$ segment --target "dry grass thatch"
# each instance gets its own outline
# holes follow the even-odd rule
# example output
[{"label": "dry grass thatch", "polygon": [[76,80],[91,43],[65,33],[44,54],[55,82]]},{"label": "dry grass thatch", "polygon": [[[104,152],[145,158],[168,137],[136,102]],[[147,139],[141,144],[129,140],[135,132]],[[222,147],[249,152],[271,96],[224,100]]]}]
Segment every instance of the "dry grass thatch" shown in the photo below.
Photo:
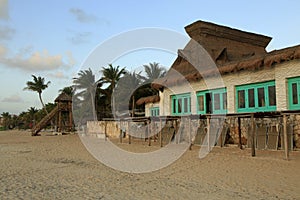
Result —
[{"label": "dry grass thatch", "polygon": [[[223,75],[229,73],[236,73],[243,70],[249,70],[251,71],[265,69],[263,68],[275,67],[277,64],[297,59],[300,59],[300,45],[288,48],[274,51],[267,53],[263,56],[259,57],[255,56],[249,59],[246,59],[234,62],[228,62],[222,65],[217,66],[217,68],[213,68],[199,72],[193,65],[183,58],[177,58],[173,64],[170,70],[165,77],[157,80],[152,85],[153,88],[159,89],[164,87],[168,87],[176,85],[184,82],[185,81],[193,82],[201,80],[203,77],[207,77],[214,76],[218,74]],[[181,76],[172,74],[172,70],[176,70],[177,73],[182,75]]]},{"label": "dry grass thatch", "polygon": [[140,105],[150,103],[155,103],[160,101],[160,97],[157,95],[152,95],[154,96],[143,97],[137,100],[136,103],[138,105]]}]

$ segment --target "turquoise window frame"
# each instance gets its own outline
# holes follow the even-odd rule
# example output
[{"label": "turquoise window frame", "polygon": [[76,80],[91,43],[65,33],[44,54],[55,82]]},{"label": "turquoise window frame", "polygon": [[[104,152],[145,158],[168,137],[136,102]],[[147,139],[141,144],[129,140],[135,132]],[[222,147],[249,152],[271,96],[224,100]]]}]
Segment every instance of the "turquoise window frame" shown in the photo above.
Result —
[{"label": "turquoise window frame", "polygon": [[[275,79],[271,81],[263,82],[244,85],[236,86],[236,109],[238,113],[247,112],[261,112],[276,111],[277,108],[276,103],[276,94]],[[269,87],[274,87],[275,91],[274,96],[275,96],[274,103],[276,105],[270,105],[269,92]],[[243,92],[244,94],[244,108],[239,108],[239,92]],[[254,105],[252,101],[251,107],[249,104],[249,94],[250,90],[253,92],[254,96]],[[264,96],[264,104],[263,106],[259,106],[259,96],[263,94]],[[261,89],[263,88],[264,93],[259,94],[259,90]]]},{"label": "turquoise window frame", "polygon": [[[196,94],[197,98],[196,102],[197,104],[197,113],[200,114],[207,114],[207,109],[206,105],[207,103],[206,94],[211,93],[212,109],[212,113],[210,114],[226,114],[227,112],[227,89],[225,88],[218,88],[220,89],[215,89],[202,91],[198,91]],[[199,97],[201,97],[202,95],[203,106],[204,107],[200,109],[199,102]],[[214,104],[216,103],[215,98],[216,95],[219,95],[219,104],[218,104]],[[219,107],[217,108],[216,109],[216,105]],[[224,98],[225,96],[226,98],[226,99]],[[225,102],[225,106],[224,104]]]},{"label": "turquoise window frame", "polygon": [[[171,111],[172,115],[176,116],[185,115],[191,114],[191,94],[189,93],[183,93],[185,94],[181,94],[173,95],[171,97]],[[181,103],[181,107],[180,105]]]},{"label": "turquoise window frame", "polygon": [[[299,110],[300,108],[300,77],[295,77],[293,78],[288,78],[288,103],[289,103],[288,105],[290,110]],[[293,89],[292,87],[294,83],[296,85],[297,93],[296,95],[297,99],[297,103],[294,103],[293,100]]]},{"label": "turquoise window frame", "polygon": [[159,116],[159,110],[160,112],[159,107],[153,107],[151,108],[150,109],[150,116],[153,116],[151,117],[155,116]]}]

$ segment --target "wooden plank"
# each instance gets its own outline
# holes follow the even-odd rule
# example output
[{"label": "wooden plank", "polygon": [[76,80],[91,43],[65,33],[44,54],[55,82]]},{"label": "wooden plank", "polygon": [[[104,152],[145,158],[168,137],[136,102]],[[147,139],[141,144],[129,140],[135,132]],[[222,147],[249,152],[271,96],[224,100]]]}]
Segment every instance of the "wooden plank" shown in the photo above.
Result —
[{"label": "wooden plank", "polygon": [[254,114],[251,114],[251,153],[252,157],[256,156],[255,147],[255,125]]}]

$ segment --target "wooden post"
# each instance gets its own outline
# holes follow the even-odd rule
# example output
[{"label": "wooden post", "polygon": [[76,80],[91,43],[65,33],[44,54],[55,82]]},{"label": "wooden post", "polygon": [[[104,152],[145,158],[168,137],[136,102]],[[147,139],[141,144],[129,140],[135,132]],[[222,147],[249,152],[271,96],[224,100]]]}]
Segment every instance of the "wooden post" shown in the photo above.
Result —
[{"label": "wooden post", "polygon": [[148,146],[151,146],[151,126],[150,128],[151,125],[150,120],[147,120],[147,125],[148,133],[147,138],[148,136]]},{"label": "wooden post", "polygon": [[242,149],[243,149],[242,146],[241,132],[241,120],[239,116],[238,118],[238,129],[239,143],[239,148]]},{"label": "wooden post", "polygon": [[59,107],[58,112],[59,117],[57,118],[59,118],[58,123],[58,132],[62,132],[62,111],[60,107],[60,102],[58,102],[58,109]]},{"label": "wooden post", "polygon": [[107,121],[105,121],[105,128],[104,132],[105,136],[105,142],[107,139]]},{"label": "wooden post", "polygon": [[176,143],[177,145],[177,128],[178,124],[177,123],[177,119],[175,119],[174,130],[174,140]]},{"label": "wooden post", "polygon": [[162,141],[162,122],[160,118],[159,131],[159,137],[160,147],[162,147],[163,146]]},{"label": "wooden post", "polygon": [[130,129],[130,123],[131,122],[127,121],[127,125],[128,129],[127,127],[128,132],[127,130],[128,134],[127,132],[128,136],[128,143],[131,144],[131,140]]},{"label": "wooden post", "polygon": [[191,131],[191,116],[189,116],[188,119],[188,125],[189,139],[189,150],[193,149],[192,148],[192,144]]},{"label": "wooden post", "polygon": [[68,102],[68,106],[69,118],[69,127],[70,131],[73,131],[73,125],[72,110],[72,102]]},{"label": "wooden post", "polygon": [[287,125],[287,119],[286,114],[283,114],[283,127],[284,141],[285,157],[286,160],[289,160],[289,151],[288,140]]},{"label": "wooden post", "polygon": [[210,118],[211,117],[207,116],[207,139],[208,151],[210,151],[210,142],[209,144],[210,138]]},{"label": "wooden post", "polygon": [[122,129],[123,131],[122,126],[122,122],[120,119],[119,123],[120,121],[120,127],[119,125],[120,129],[120,133],[119,138],[120,143],[122,143],[123,136],[123,132]]},{"label": "wooden post", "polygon": [[252,157],[256,156],[255,147],[255,124],[254,117],[254,113],[252,113],[251,116],[251,147]]}]

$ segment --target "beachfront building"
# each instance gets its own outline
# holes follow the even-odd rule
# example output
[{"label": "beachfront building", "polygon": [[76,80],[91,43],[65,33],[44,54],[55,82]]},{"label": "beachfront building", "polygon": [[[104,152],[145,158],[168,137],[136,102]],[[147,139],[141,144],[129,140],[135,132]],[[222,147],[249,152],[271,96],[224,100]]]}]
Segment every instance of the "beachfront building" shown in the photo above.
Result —
[{"label": "beachfront building", "polygon": [[[178,116],[194,114],[223,114],[299,110],[300,110],[300,46],[296,46],[269,52],[265,51],[267,46],[272,39],[267,36],[247,32],[215,24],[202,21],[198,21],[184,28],[192,40],[182,50],[178,50],[178,56],[165,77],[155,81],[152,85],[154,88],[159,89],[159,98],[148,97],[138,103],[145,103],[145,112],[146,116]],[[202,46],[210,57],[204,59],[203,52],[198,52]],[[210,58],[215,66],[211,66]],[[201,47],[195,46],[195,43]]]}]

